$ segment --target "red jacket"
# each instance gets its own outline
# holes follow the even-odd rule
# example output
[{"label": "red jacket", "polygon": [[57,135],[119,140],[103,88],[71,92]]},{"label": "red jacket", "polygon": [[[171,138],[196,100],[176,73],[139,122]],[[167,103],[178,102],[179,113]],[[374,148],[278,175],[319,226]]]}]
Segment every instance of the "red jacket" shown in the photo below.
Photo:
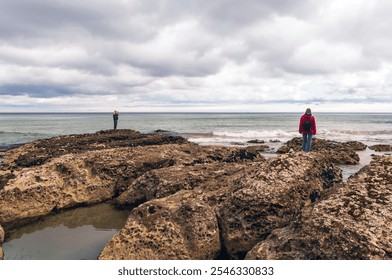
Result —
[{"label": "red jacket", "polygon": [[[316,129],[316,123],[315,118],[311,115],[309,115],[305,114],[301,116],[299,126],[299,133],[303,134],[310,134],[315,135],[317,130]],[[310,131],[304,131],[303,127],[303,123],[308,120],[310,120],[312,123],[312,127]]]}]

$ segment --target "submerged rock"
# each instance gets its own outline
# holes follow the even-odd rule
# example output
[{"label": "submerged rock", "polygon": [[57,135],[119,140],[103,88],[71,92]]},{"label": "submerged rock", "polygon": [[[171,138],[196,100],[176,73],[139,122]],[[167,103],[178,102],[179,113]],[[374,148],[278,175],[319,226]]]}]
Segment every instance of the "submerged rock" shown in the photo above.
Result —
[{"label": "submerged rock", "polygon": [[149,201],[132,210],[123,229],[111,239],[100,254],[99,259],[113,259],[117,260],[130,259],[143,259],[147,260],[164,259],[170,259],[174,260],[185,259],[213,259],[217,257],[220,252],[221,247],[217,219],[215,213],[209,205],[201,192],[189,191],[182,191],[164,198]]},{"label": "submerged rock", "polygon": [[289,226],[276,230],[265,240],[256,245],[247,255],[247,259],[392,259],[392,157],[388,156],[376,157],[370,164],[362,169],[355,175],[349,178],[344,187],[331,189],[323,199],[316,203],[305,207],[299,220],[292,222]]},{"label": "submerged rock", "polygon": [[297,219],[303,207],[318,198],[324,190],[342,182],[341,170],[337,168],[325,158],[318,154],[307,154],[300,152],[298,153],[268,159],[264,164],[254,168],[247,169],[242,176],[236,183],[236,187],[220,207],[218,215],[222,238],[227,253],[231,258],[240,259],[256,244],[267,237],[274,229],[286,226],[289,222]]},{"label": "submerged rock", "polygon": [[369,149],[379,152],[391,152],[392,150],[392,145],[381,144],[379,145],[374,145],[369,147]]}]

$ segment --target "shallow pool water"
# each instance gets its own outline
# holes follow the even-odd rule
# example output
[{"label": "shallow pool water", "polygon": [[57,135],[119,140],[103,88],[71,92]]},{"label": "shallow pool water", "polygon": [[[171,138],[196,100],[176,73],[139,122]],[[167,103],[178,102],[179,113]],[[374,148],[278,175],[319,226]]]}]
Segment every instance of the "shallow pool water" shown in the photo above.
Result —
[{"label": "shallow pool water", "polygon": [[105,245],[124,225],[130,211],[118,210],[108,204],[97,205],[69,210],[53,215],[44,218],[37,222],[25,226],[12,232],[6,239],[3,245],[6,260],[69,260],[96,259]]}]

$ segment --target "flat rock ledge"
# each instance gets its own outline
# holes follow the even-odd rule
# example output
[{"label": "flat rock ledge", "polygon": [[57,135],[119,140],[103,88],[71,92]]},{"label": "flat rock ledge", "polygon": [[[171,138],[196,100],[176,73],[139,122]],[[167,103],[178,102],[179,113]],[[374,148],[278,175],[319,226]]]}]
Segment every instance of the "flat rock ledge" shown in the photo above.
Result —
[{"label": "flat rock ledge", "polygon": [[[329,157],[331,161],[337,164],[351,165],[355,165],[359,163],[360,158],[356,151],[361,151],[366,149],[368,147],[366,145],[360,142],[356,141],[341,142],[333,141],[322,139],[314,138],[312,141],[312,151],[324,153],[324,155]],[[286,143],[277,150],[277,154],[283,154],[291,152],[300,151],[302,144],[302,138],[296,137]]]},{"label": "flat rock ledge", "polygon": [[383,260],[392,258],[392,156],[381,156],[375,158],[371,163],[349,179],[342,188],[332,188],[323,199],[311,205],[304,207],[301,218],[287,226],[273,231],[265,240],[257,244],[247,255],[246,259],[338,259],[342,260],[349,259],[376,259]]}]

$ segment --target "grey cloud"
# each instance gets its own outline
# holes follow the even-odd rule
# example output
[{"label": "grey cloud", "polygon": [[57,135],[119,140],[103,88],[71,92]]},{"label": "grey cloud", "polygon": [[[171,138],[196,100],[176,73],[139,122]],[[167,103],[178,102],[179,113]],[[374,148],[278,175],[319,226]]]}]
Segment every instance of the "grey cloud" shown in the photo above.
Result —
[{"label": "grey cloud", "polygon": [[69,88],[60,86],[43,84],[37,85],[28,85],[13,84],[9,85],[0,86],[0,95],[15,95],[13,96],[21,95],[25,95],[37,97],[54,97],[72,94],[72,92]]},{"label": "grey cloud", "polygon": [[[334,4],[342,14],[334,14],[329,1],[323,2],[308,0],[289,1],[285,0],[244,1],[226,0],[203,1],[153,0],[110,1],[106,0],[67,1],[37,0],[25,1],[0,0],[0,94],[23,95],[46,97],[102,94],[123,95],[149,100],[144,94],[152,92],[157,104],[182,101],[190,104],[198,102],[199,91],[210,98],[208,102],[226,102],[243,100],[251,103],[255,100],[270,102],[287,102],[314,95],[318,103],[327,100],[350,100],[351,92],[342,90],[340,74],[345,73],[366,77],[373,71],[383,79],[387,79],[388,66],[392,58],[390,28],[392,21],[389,16],[392,4],[372,1],[373,9],[346,10],[337,0]],[[368,87],[362,90],[363,100],[374,102],[386,97],[381,94],[373,100],[370,96],[375,86],[373,82]],[[246,96],[240,96],[242,82],[246,88]],[[391,85],[386,81],[381,90],[388,91]],[[353,92],[358,92],[359,84],[350,86]],[[180,89],[171,77],[182,81]],[[221,95],[223,91],[230,92],[226,97]],[[325,77],[325,81],[320,82],[317,77]],[[177,95],[172,90],[183,91]],[[72,48],[77,49],[76,53],[72,54]],[[333,98],[340,94],[343,98]],[[260,96],[252,99],[253,94]]]}]

